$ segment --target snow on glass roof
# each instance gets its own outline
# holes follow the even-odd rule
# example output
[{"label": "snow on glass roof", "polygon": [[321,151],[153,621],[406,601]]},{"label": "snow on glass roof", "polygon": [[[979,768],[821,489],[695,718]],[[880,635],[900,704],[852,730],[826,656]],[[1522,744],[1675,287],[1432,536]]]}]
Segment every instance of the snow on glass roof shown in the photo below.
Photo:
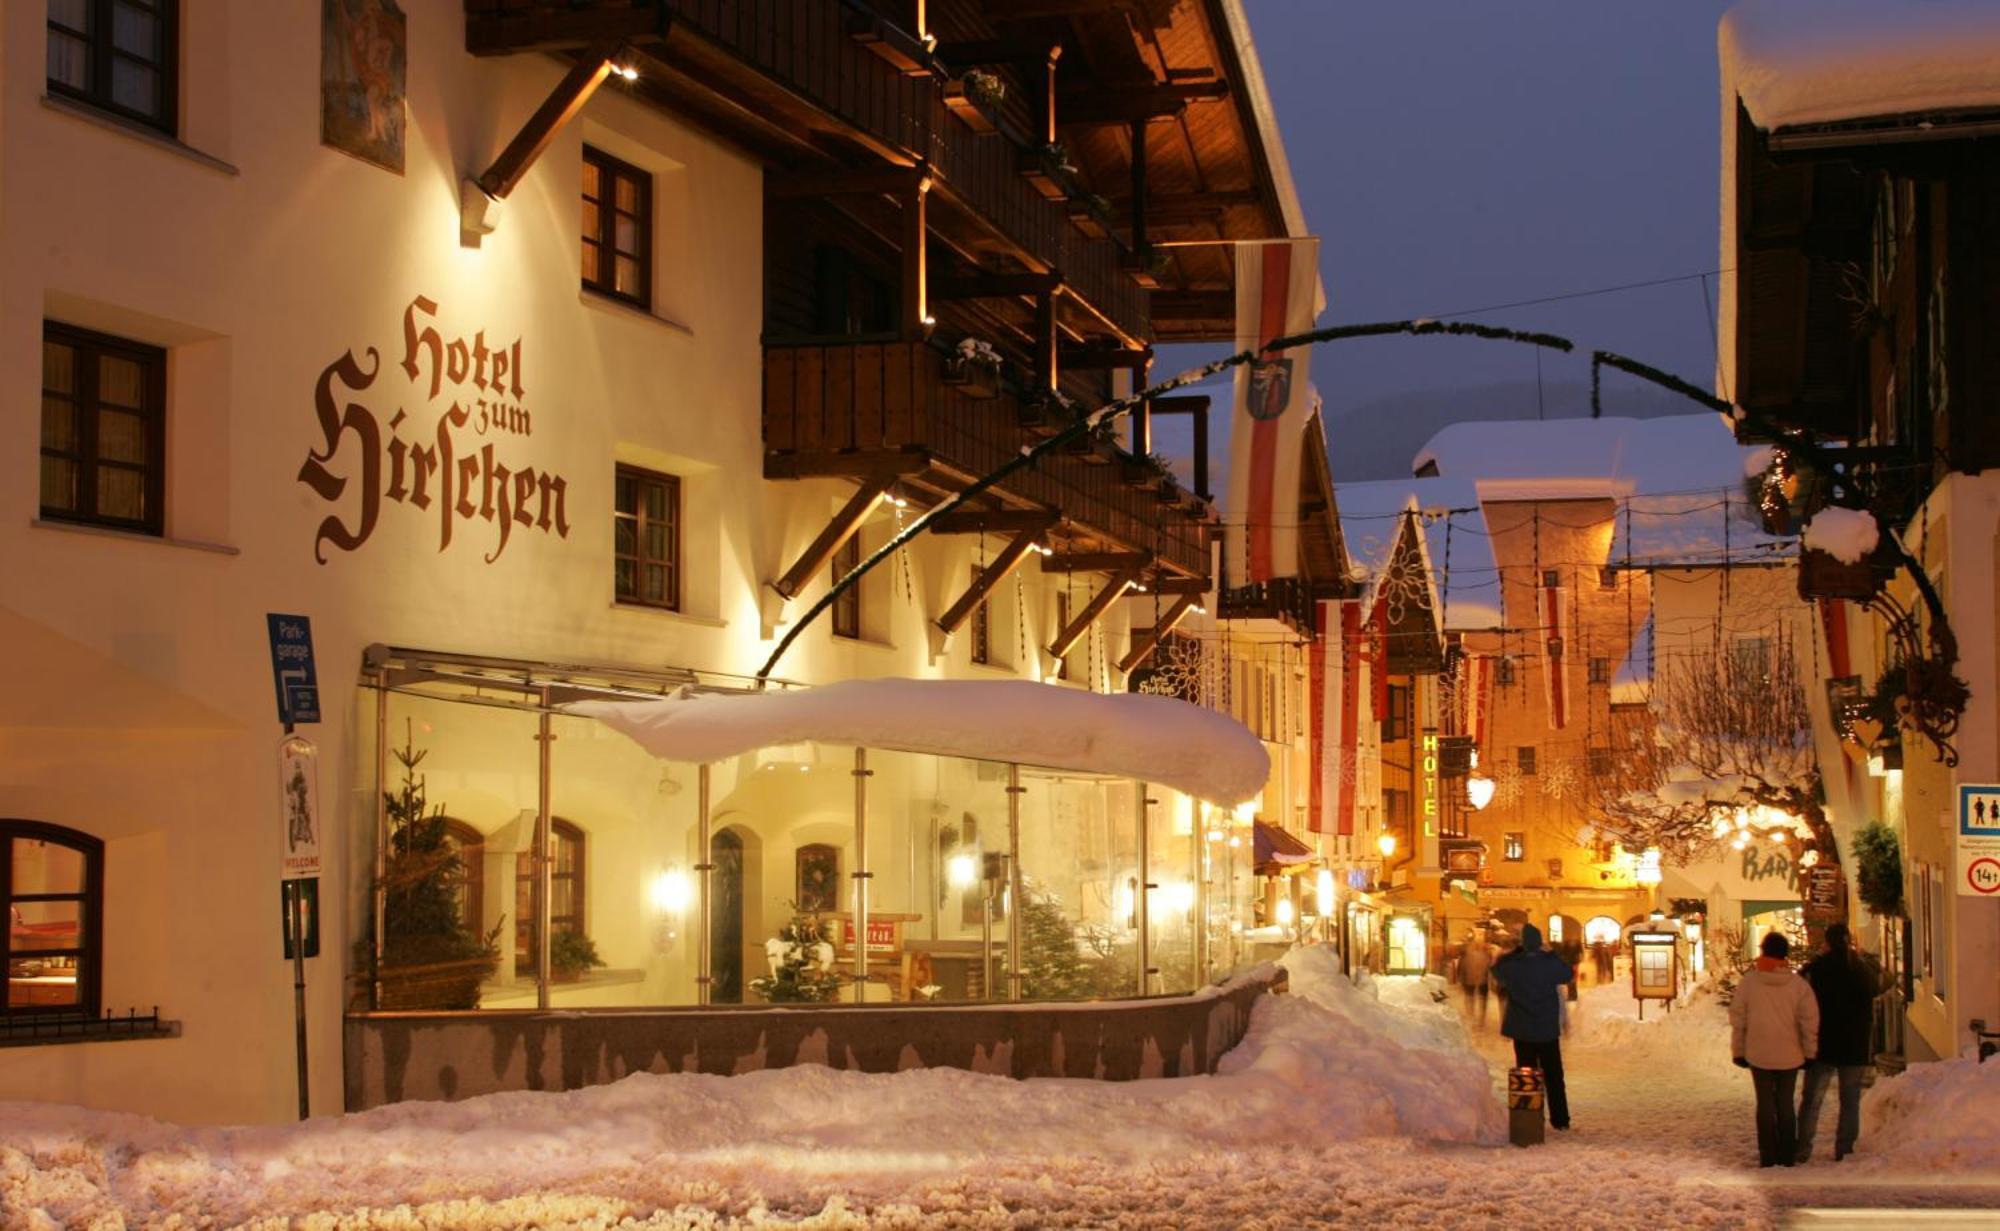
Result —
[{"label": "snow on glass roof", "polygon": [[1918,113],[2000,107],[2000,5],[1990,0],[1742,0],[1720,22],[1718,44],[1725,94],[1740,97],[1755,124],[1765,129]]},{"label": "snow on glass roof", "polygon": [[1235,719],[1175,698],[1142,694],[1101,694],[1025,681],[882,679],[845,681],[815,688],[747,695],[683,693],[655,701],[574,703],[567,712],[602,720],[661,759],[699,764],[723,760],[765,747],[817,742],[1107,774],[1156,783],[1220,805],[1233,805],[1258,795],[1269,776],[1269,759],[1261,741]]}]

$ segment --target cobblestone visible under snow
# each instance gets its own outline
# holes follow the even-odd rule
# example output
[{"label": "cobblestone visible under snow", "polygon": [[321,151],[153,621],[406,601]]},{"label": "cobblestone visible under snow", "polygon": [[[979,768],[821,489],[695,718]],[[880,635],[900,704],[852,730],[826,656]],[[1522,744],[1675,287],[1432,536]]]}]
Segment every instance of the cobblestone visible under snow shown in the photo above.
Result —
[{"label": "cobblestone visible under snow", "polygon": [[408,1104],[298,1125],[227,1129],[182,1128],[136,1117],[33,1104],[0,1104],[0,1222],[7,1227],[813,1227],[1293,1227],[1348,1223],[1371,1226],[1769,1226],[1797,1205],[1997,1205],[2000,1192],[1971,1167],[1998,1161],[2000,1066],[1937,1065],[1876,1085],[1857,1158],[1775,1173],[1755,1170],[1748,1079],[1728,1064],[1726,1022],[1712,997],[1640,1023],[1619,986],[1586,990],[1566,1049],[1576,1128],[1533,1150],[1507,1148],[1495,1088],[1509,1053],[1490,1029],[1467,1034],[1437,980],[1391,979],[1350,987],[1322,949],[1290,955],[1295,995],[1261,1004],[1249,1036],[1216,1077],[1116,1084],[1008,1080],[946,1070],[871,1076],[811,1067],[735,1078],[642,1075],[576,1094],[492,1096],[453,1104]]}]

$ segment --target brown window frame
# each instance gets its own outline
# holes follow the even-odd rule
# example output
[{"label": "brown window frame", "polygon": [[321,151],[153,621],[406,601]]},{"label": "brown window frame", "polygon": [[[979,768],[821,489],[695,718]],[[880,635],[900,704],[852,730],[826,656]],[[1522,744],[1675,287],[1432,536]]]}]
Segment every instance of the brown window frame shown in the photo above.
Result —
[{"label": "brown window frame", "polygon": [[[114,0],[84,0],[92,29],[86,32],[58,22],[52,14],[47,19],[44,38],[67,37],[82,41],[87,49],[91,86],[78,87],[44,74],[47,91],[129,122],[174,136],[178,133],[179,0],[126,0],[134,6],[153,9],[160,23],[159,60],[150,60],[116,47],[113,32]],[[159,77],[159,112],[153,115],[114,101],[111,70],[114,59],[122,59],[151,68]]]},{"label": "brown window frame", "polygon": [[[580,826],[560,817],[551,817],[550,936],[566,929],[587,936],[587,838]],[[516,971],[533,970],[539,952],[536,931],[540,920],[527,917],[531,912],[521,908],[522,901],[533,902],[534,867],[533,852],[522,852],[516,856],[516,920],[515,933]],[[575,912],[558,914],[554,905],[561,899],[557,883],[566,881],[572,883]],[[566,843],[575,847],[574,872],[561,872],[561,850]]]},{"label": "brown window frame", "polygon": [[1526,862],[1525,841],[1526,835],[1525,831],[1505,831],[1503,835],[1503,862]]},{"label": "brown window frame", "polygon": [[[45,822],[6,818],[0,820],[0,916],[8,925],[0,931],[0,971],[8,971],[10,994],[0,996],[0,1018],[52,1014],[80,1015],[95,1018],[100,1012],[103,957],[103,841],[91,835]],[[11,1006],[11,975],[13,959],[12,914],[16,901],[77,901],[81,935],[76,945],[65,949],[34,949],[33,958],[69,957],[75,959],[77,970],[77,1000],[70,1005]],[[16,839],[54,843],[81,853],[84,864],[83,888],[80,892],[15,894],[13,886],[13,844]]]},{"label": "brown window frame", "polygon": [[1538,754],[1536,746],[1529,745],[1525,746],[1517,746],[1517,767],[1521,777],[1532,777],[1537,775]]},{"label": "brown window frame", "polygon": [[[599,196],[588,196],[580,182],[579,196],[581,243],[586,248],[595,248],[599,256],[595,278],[583,273],[580,252],[579,271],[584,289],[650,311],[651,304],[653,244],[652,173],[588,145],[583,147],[583,164],[596,169],[599,176]],[[638,274],[637,292],[621,291],[616,284],[616,262],[621,254],[635,261]],[[637,247],[629,253],[616,248],[616,221],[622,215],[634,219]],[[622,179],[636,185],[637,202],[635,211],[621,211],[616,205],[616,186]],[[581,222],[582,204],[598,206],[598,225],[594,233],[584,229]]]},{"label": "brown window frame", "polygon": [[1612,661],[1609,657],[1592,657],[1587,660],[1587,682],[1592,685],[1607,685],[1611,683],[1613,674]]},{"label": "brown window frame", "polygon": [[1379,737],[1383,743],[1401,742],[1410,738],[1412,690],[1409,684],[1388,683],[1386,687],[1387,704],[1385,714],[1381,717]]},{"label": "brown window frame", "polygon": [[[836,637],[853,640],[862,640],[864,630],[863,619],[862,584],[858,581],[834,598],[831,611],[832,634]],[[860,536],[858,530],[839,545],[831,558],[829,584],[836,584],[859,566],[861,555]]]},{"label": "brown window frame", "polygon": [[[45,319],[43,331],[44,351],[52,341],[71,348],[75,355],[72,393],[64,394],[43,387],[43,429],[46,433],[46,403],[54,397],[70,402],[75,412],[74,449],[67,451],[41,446],[37,458],[58,457],[77,466],[77,508],[69,509],[43,504],[38,461],[37,484],[37,514],[43,519],[95,526],[155,536],[164,535],[166,392],[166,353],[165,349]],[[142,463],[103,460],[99,454],[99,414],[106,409],[131,414],[132,408],[103,405],[98,395],[100,359],[107,357],[122,358],[140,364],[143,405],[136,409],[144,424],[147,460]],[[143,472],[146,515],[136,520],[97,513],[99,467],[104,466]]]},{"label": "brown window frame", "polygon": [[[683,558],[681,482],[678,476],[622,464],[614,468],[614,597],[617,603],[679,612],[682,604],[681,563]],[[666,491],[668,558],[656,559],[646,553],[647,532],[652,524],[646,513],[642,489],[647,486],[660,486]],[[664,600],[643,597],[644,570],[653,565],[665,568]],[[633,526],[633,553],[618,550],[616,527],[628,520]],[[620,507],[618,496],[619,479],[634,484],[635,499],[630,513]],[[632,589],[628,592],[619,581],[617,564],[630,561],[632,568]]]}]

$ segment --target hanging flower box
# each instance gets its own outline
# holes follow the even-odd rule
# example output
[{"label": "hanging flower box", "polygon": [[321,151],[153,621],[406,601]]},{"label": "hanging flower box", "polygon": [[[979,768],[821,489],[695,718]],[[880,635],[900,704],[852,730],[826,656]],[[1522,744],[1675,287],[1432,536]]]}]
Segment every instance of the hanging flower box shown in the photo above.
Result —
[{"label": "hanging flower box", "polygon": [[1153,487],[1168,475],[1168,469],[1163,460],[1153,455],[1133,456],[1128,454],[1120,456],[1122,480],[1126,486],[1141,490]]},{"label": "hanging flower box", "polygon": [[999,131],[998,102],[1004,95],[1004,84],[991,74],[974,70],[959,78],[944,82],[943,99],[948,109],[977,134],[988,135]]},{"label": "hanging flower box", "polygon": [[1882,567],[1873,554],[1851,563],[1840,560],[1828,552],[1807,546],[1799,553],[1798,592],[1802,599],[1840,599],[1866,601],[1879,593],[1892,569]]},{"label": "hanging flower box", "polygon": [[969,337],[962,340],[952,354],[945,358],[940,383],[959,389],[966,396],[982,399],[991,399],[1000,393],[1001,356],[985,341]]},{"label": "hanging flower box", "polygon": [[1072,417],[1067,407],[1054,400],[1053,396],[1045,392],[1023,399],[1018,408],[1018,422],[1022,429],[1031,435],[1043,439],[1053,436],[1071,421]]},{"label": "hanging flower box", "polygon": [[1159,504],[1167,508],[1174,508],[1182,504],[1185,494],[1176,480],[1171,475],[1159,477],[1155,489],[1155,494]]},{"label": "hanging flower box", "polygon": [[1070,161],[1066,147],[1058,142],[1021,150],[1018,169],[1021,176],[1044,197],[1053,200],[1063,200],[1083,194],[1077,183],[1078,169]]}]

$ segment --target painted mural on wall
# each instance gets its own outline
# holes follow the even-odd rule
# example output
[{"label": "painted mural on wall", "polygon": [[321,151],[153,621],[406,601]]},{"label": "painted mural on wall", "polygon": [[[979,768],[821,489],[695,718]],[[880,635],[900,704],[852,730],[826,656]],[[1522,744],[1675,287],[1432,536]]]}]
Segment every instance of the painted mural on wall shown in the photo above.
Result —
[{"label": "painted mural on wall", "polygon": [[406,18],[394,0],[322,0],[322,143],[400,174],[404,170],[405,128]]},{"label": "painted mural on wall", "polygon": [[309,450],[297,479],[334,509],[319,523],[314,540],[314,559],[325,565],[328,546],[352,553],[366,544],[389,507],[436,519],[439,553],[472,533],[486,563],[496,563],[517,531],[568,538],[567,483],[560,475],[520,464],[519,443],[531,439],[533,420],[524,398],[522,340],[489,345],[485,331],[449,338],[436,327],[438,304],[419,294],[403,311],[400,382],[372,346],[361,360],[351,349],[324,369],[314,387],[314,408],[321,441]]}]

